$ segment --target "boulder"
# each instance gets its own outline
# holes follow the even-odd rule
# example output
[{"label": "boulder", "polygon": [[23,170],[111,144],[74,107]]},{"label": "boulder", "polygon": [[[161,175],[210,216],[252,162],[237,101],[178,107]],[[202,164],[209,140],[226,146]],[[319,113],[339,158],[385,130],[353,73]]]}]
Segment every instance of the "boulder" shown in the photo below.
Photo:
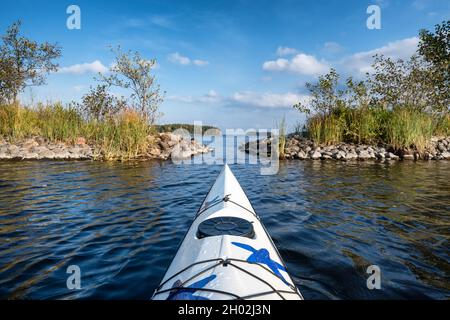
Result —
[{"label": "boulder", "polygon": [[297,155],[298,159],[303,160],[307,159],[308,157],[307,153],[306,153],[302,150],[300,150]]},{"label": "boulder", "polygon": [[446,151],[442,153],[441,156],[443,159],[450,160],[450,152]]},{"label": "boulder", "polygon": [[320,159],[322,156],[322,154],[318,151],[314,151],[313,153],[312,151],[311,158],[311,159],[316,160]]},{"label": "boulder", "polygon": [[398,160],[399,158],[399,157],[391,152],[386,152],[385,157],[386,159],[393,160]]},{"label": "boulder", "polygon": [[55,158],[55,154],[54,152],[50,150],[45,150],[47,151],[43,151],[39,153],[40,160],[41,159],[48,159],[50,160]]},{"label": "boulder", "polygon": [[360,152],[359,150],[358,158],[362,160],[365,160],[371,158],[371,156],[367,150],[361,150]]},{"label": "boulder", "polygon": [[415,160],[415,158],[413,154],[407,154],[403,155],[403,160]]}]

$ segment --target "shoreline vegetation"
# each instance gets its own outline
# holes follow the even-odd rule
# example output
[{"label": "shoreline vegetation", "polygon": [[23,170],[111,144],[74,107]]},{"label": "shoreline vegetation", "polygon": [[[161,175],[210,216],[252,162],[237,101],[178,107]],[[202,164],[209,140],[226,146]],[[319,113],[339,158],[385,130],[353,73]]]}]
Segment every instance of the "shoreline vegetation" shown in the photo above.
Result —
[{"label": "shoreline vegetation", "polygon": [[[49,73],[58,71],[59,66],[55,61],[61,57],[61,48],[56,44],[46,42],[39,43],[20,34],[21,22],[17,21],[8,28],[0,46],[0,159],[14,160],[27,159],[62,159],[129,160],[154,158],[167,159],[174,154],[183,158],[200,153],[210,152],[208,148],[180,135],[159,133],[169,126],[159,126],[155,123],[160,117],[159,107],[163,100],[165,92],[161,92],[154,75],[156,60],[143,57],[139,52],[124,51],[119,47],[110,49],[116,59],[106,74],[99,73],[94,79],[98,85],[90,87],[90,91],[81,98],[81,102],[74,102],[64,105],[60,103],[39,103],[29,106],[22,105],[19,100],[19,96],[27,87],[43,85]],[[184,125],[173,125],[169,128],[190,130],[192,126]],[[119,96],[118,91],[125,95]]]},{"label": "shoreline vegetation", "polygon": [[[59,65],[54,61],[61,56],[61,49],[55,44],[35,42],[20,35],[21,22],[16,22],[6,32],[0,45],[0,159],[85,159],[104,160],[169,159],[174,150],[183,158],[212,150],[192,139],[165,132],[184,128],[192,135],[194,126],[187,124],[156,124],[160,116],[159,107],[164,98],[153,73],[157,61],[144,58],[138,52],[124,51],[119,47],[110,49],[116,58],[107,74],[100,74],[95,78],[97,85],[82,97],[81,102],[36,104],[29,106],[21,105],[19,95],[29,86],[44,85],[47,74],[58,71]],[[450,138],[450,20],[437,25],[434,33],[421,30],[418,52],[408,60],[396,60],[376,54],[370,73],[357,80],[350,77],[342,84],[338,73],[332,68],[329,73],[319,77],[317,83],[307,83],[306,87],[310,92],[309,99],[298,103],[293,107],[307,115],[306,124],[297,128],[294,133],[288,135],[284,118],[279,124],[279,154],[281,159],[337,159],[341,160],[362,159],[449,159]],[[266,148],[272,140],[247,143],[243,149],[251,153]],[[202,135],[207,130],[220,134],[218,128],[203,126]],[[126,95],[118,96],[114,88]]]},{"label": "shoreline vegetation", "polygon": [[[400,155],[405,154],[421,154],[423,159],[428,151],[433,151],[433,137],[443,137],[444,144],[450,135],[450,20],[437,25],[434,33],[426,30],[420,30],[418,50],[409,60],[394,59],[381,55],[374,55],[371,70],[361,79],[347,78],[344,84],[340,82],[340,75],[333,69],[328,73],[319,77],[317,83],[307,83],[306,87],[310,93],[310,99],[305,102],[300,102],[293,107],[308,116],[302,132],[296,132],[309,138],[315,145],[326,149],[330,146],[349,145],[370,145],[374,147],[380,146]],[[284,154],[284,147],[279,153]]]}]

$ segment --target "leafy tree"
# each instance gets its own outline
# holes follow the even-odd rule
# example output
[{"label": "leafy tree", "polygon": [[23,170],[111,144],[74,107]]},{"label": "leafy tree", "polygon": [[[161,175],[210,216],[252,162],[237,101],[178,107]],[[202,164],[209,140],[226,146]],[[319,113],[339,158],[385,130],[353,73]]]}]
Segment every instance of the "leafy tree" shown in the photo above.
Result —
[{"label": "leafy tree", "polygon": [[367,81],[359,81],[355,82],[355,80],[351,77],[349,77],[346,82],[347,87],[346,92],[346,102],[348,106],[354,108],[363,107],[367,107],[370,105],[372,98],[370,94],[370,89],[368,85]]},{"label": "leafy tree", "polygon": [[0,96],[9,102],[16,101],[19,94],[28,86],[37,86],[45,84],[45,76],[52,71],[57,71],[58,65],[53,61],[61,56],[61,49],[55,44],[51,44],[47,42],[41,43],[34,41],[20,35],[21,22],[17,21],[8,28],[5,35],[2,38],[3,42],[0,47]]},{"label": "leafy tree", "polygon": [[119,98],[113,95],[108,92],[109,87],[105,84],[101,84],[94,88],[91,88],[90,92],[82,97],[82,102],[79,106],[87,115],[89,118],[94,119],[98,121],[111,117],[115,115],[126,108],[126,101],[123,97]]},{"label": "leafy tree", "polygon": [[338,86],[339,76],[333,67],[328,74],[319,77],[318,82],[314,84],[312,83],[306,83],[306,88],[310,91],[311,97],[307,104],[300,102],[293,107],[304,113],[309,114],[313,111],[316,113],[324,114],[328,114],[341,108],[345,104],[344,97],[344,91],[339,89]]},{"label": "leafy tree", "polygon": [[372,103],[385,109],[389,109],[401,105],[420,111],[432,111],[435,109],[436,97],[433,80],[427,64],[420,56],[414,55],[408,60],[393,60],[382,55],[376,55],[372,66],[374,70],[372,74],[367,74],[369,87],[371,91]]},{"label": "leafy tree", "polygon": [[436,105],[440,110],[450,110],[450,20],[448,20],[439,25],[436,25],[434,34],[426,30],[420,30],[419,54],[422,55],[425,60],[431,64],[430,72],[430,76],[435,86],[435,92],[434,96]]},{"label": "leafy tree", "polygon": [[138,110],[153,124],[160,115],[159,111],[159,106],[163,100],[159,85],[155,84],[155,76],[152,74],[156,64],[156,60],[146,60],[137,52],[127,51],[129,52],[122,52],[120,46],[116,49],[111,49],[116,56],[115,62],[110,70],[110,75],[106,76],[101,75],[101,80],[109,86],[114,86],[126,89],[130,89],[132,93],[131,96],[132,106]]}]

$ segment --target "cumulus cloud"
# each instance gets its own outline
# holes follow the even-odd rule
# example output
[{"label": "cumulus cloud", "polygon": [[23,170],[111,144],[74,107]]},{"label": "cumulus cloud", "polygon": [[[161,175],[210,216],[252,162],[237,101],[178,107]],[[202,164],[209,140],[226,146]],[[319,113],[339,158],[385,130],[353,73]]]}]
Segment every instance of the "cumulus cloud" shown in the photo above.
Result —
[{"label": "cumulus cloud", "polygon": [[293,48],[279,46],[276,52],[277,56],[281,57],[284,56],[292,55],[297,53],[297,50]]},{"label": "cumulus cloud", "polygon": [[102,64],[102,62],[98,60],[93,61],[95,62],[88,63],[76,64],[71,66],[59,68],[58,73],[71,74],[75,74],[96,73],[104,73],[108,72],[108,68]]},{"label": "cumulus cloud", "polygon": [[409,38],[388,43],[388,44],[382,47],[368,51],[360,52],[351,55],[344,58],[340,63],[344,69],[348,72],[353,73],[364,73],[372,71],[373,56],[377,54],[392,58],[393,59],[407,59],[413,55],[417,50],[419,39],[418,37]]},{"label": "cumulus cloud", "polygon": [[242,106],[248,106],[262,108],[290,108],[295,104],[299,102],[308,102],[309,96],[305,95],[300,95],[292,92],[282,93],[261,92],[247,91],[239,91],[227,96],[223,96],[211,89],[207,94],[200,96],[172,96],[168,97],[168,100],[186,103],[195,103],[219,105]]},{"label": "cumulus cloud", "polygon": [[199,66],[204,66],[209,65],[209,62],[204,60],[196,59],[197,60],[193,60],[193,64]]},{"label": "cumulus cloud", "polygon": [[232,95],[231,100],[238,103],[258,107],[283,108],[289,108],[300,101],[307,101],[308,96],[289,92],[281,94],[267,92],[263,93],[248,91],[242,92],[237,92]]},{"label": "cumulus cloud", "polygon": [[214,90],[210,90],[208,93],[200,96],[184,96],[174,95],[167,97],[168,100],[186,103],[194,103],[211,104],[221,102],[223,101],[223,97]]},{"label": "cumulus cloud", "polygon": [[288,71],[300,74],[307,75],[315,75],[320,74],[326,72],[329,68],[328,64],[324,61],[317,60],[314,56],[301,53],[296,55],[290,60],[282,58],[272,61],[268,61],[264,62],[263,66],[263,70],[270,71]]},{"label": "cumulus cloud", "polygon": [[173,63],[176,64],[187,66],[188,65],[194,65],[202,67],[203,66],[209,65],[209,62],[204,60],[197,59],[193,59],[193,60],[188,57],[184,56],[177,52],[168,55],[168,60]]},{"label": "cumulus cloud", "polygon": [[188,65],[192,62],[191,61],[188,57],[183,56],[177,52],[175,53],[169,54],[168,58],[170,62],[175,63],[173,64]]}]

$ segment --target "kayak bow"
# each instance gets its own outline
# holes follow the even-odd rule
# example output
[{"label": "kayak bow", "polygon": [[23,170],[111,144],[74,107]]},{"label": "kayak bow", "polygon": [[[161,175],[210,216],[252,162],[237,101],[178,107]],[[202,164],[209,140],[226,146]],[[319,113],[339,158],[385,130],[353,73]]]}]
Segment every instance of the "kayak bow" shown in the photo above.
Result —
[{"label": "kayak bow", "polygon": [[167,271],[160,285],[155,291],[152,299],[159,300],[215,300],[238,299],[288,300],[303,299],[299,291],[292,280],[272,240],[251,205],[247,197],[229,167],[225,165],[206,197]]}]

